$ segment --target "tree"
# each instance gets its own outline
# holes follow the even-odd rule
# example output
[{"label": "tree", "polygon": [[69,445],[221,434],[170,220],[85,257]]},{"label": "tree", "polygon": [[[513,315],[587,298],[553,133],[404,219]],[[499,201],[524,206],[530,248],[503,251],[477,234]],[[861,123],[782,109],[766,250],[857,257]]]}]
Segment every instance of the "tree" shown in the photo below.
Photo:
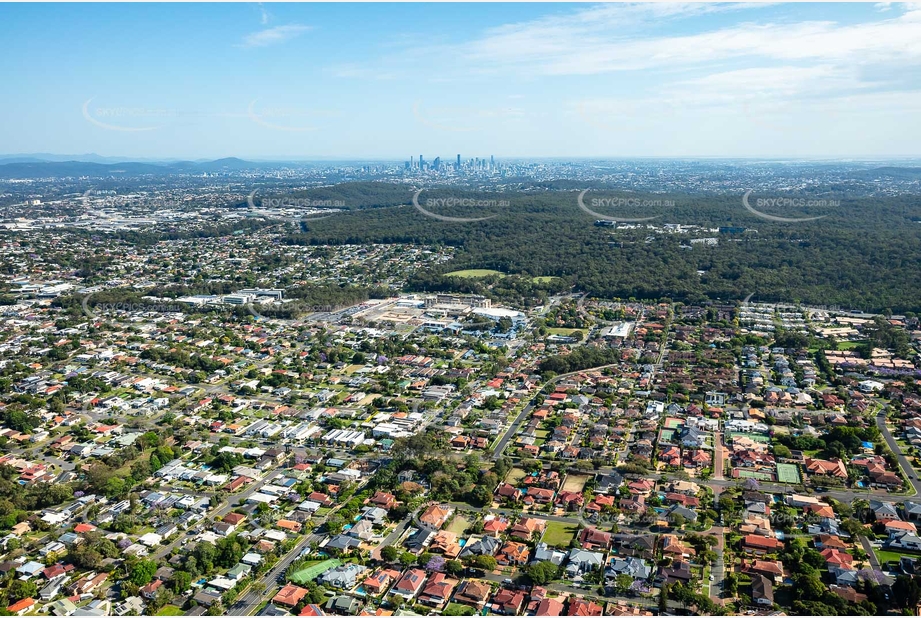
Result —
[{"label": "tree", "polygon": [[400,552],[396,547],[388,545],[381,549],[380,555],[382,559],[388,562],[393,562],[397,561],[400,557]]},{"label": "tree", "polygon": [[543,586],[549,583],[558,577],[559,573],[559,567],[551,562],[547,561],[543,561],[530,565],[527,569],[527,574],[534,584],[539,586]]},{"label": "tree", "polygon": [[157,563],[152,560],[140,560],[131,567],[129,578],[131,582],[138,586],[143,586],[151,582],[157,570]]},{"label": "tree", "polygon": [[450,575],[455,577],[460,575],[464,572],[464,568],[462,563],[456,560],[450,560],[445,563],[445,571]]},{"label": "tree", "polygon": [[724,588],[728,596],[735,596],[738,591],[738,579],[735,574],[730,572],[731,573],[727,573],[724,579]]},{"label": "tree", "polygon": [[487,555],[480,555],[473,559],[472,563],[474,567],[489,571],[493,571],[497,568],[498,564],[494,557]]},{"label": "tree", "polygon": [[628,575],[624,573],[620,573],[615,579],[615,583],[614,587],[618,594],[625,594],[629,590],[633,583],[633,579]]},{"label": "tree", "polygon": [[10,602],[20,601],[19,600],[36,596],[37,592],[37,586],[34,582],[18,579],[14,579],[7,590]]},{"label": "tree", "polygon": [[773,448],[775,456],[781,458],[791,458],[792,454],[789,448],[785,446],[780,444],[776,444]]},{"label": "tree", "polygon": [[185,571],[177,570],[173,574],[170,580],[170,587],[175,594],[180,594],[189,589],[192,581],[192,577],[191,573]]}]

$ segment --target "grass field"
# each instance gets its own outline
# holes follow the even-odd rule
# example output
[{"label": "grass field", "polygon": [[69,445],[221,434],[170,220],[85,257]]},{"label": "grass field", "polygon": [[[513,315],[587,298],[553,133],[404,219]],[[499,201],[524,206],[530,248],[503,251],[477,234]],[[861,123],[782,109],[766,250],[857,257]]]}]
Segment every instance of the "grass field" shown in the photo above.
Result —
[{"label": "grass field", "polygon": [[551,328],[546,328],[548,335],[571,336],[574,331],[578,331],[582,333],[584,339],[587,334],[589,329],[565,328],[560,328],[555,327]]},{"label": "grass field", "polygon": [[578,532],[578,524],[569,524],[562,522],[551,521],[548,524],[542,540],[548,545],[556,547],[567,547]]},{"label": "grass field", "polygon": [[469,525],[469,522],[464,516],[458,515],[453,520],[449,526],[448,525],[447,531],[451,532],[460,536],[465,532]]},{"label": "grass field", "polygon": [[918,557],[918,555],[907,552],[902,552],[874,549],[874,551],[881,565],[883,565],[887,562],[893,562],[898,563],[902,555],[914,557]]},{"label": "grass field", "polygon": [[586,475],[575,475],[571,474],[566,477],[563,487],[563,491],[576,492],[581,492],[590,477]]},{"label": "grass field", "polygon": [[554,276],[538,276],[531,279],[536,283],[548,283],[558,278]]},{"label": "grass field", "polygon": [[465,278],[480,278],[495,275],[502,277],[506,276],[499,271],[487,269],[468,269],[466,270],[462,270],[446,273],[445,276],[449,276]]},{"label": "grass field", "polygon": [[159,616],[174,616],[185,615],[181,608],[174,605],[167,605],[154,615]]},{"label": "grass field", "polygon": [[784,483],[799,484],[801,481],[799,472],[797,466],[794,464],[785,464],[781,463],[776,465],[778,481]]},{"label": "grass field", "polygon": [[513,468],[509,473],[506,478],[506,482],[512,485],[517,485],[519,481],[524,478],[527,474],[523,469],[519,468]]}]

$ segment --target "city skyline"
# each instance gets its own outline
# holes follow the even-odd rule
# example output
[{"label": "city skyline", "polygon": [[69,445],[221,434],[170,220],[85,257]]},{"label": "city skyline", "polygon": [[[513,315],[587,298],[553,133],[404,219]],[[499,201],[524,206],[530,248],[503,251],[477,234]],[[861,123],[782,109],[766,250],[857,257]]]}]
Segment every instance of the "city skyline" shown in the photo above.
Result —
[{"label": "city skyline", "polygon": [[915,5],[861,4],[477,5],[475,12],[453,5],[362,5],[364,19],[354,20],[354,7],[339,5],[178,5],[55,7],[10,5],[0,8],[11,59],[5,81],[14,95],[0,104],[5,119],[0,138],[8,153],[90,153],[134,159],[333,159],[406,160],[405,152],[489,152],[500,158],[899,158],[917,156],[921,129],[903,121],[921,108],[917,79],[921,65],[921,11]]}]

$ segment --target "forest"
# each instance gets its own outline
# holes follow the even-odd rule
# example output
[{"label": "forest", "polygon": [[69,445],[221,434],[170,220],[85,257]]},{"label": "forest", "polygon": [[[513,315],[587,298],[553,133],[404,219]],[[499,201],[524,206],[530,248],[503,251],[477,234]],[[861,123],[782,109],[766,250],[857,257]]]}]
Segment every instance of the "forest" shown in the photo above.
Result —
[{"label": "forest", "polygon": [[[918,311],[921,255],[921,204],[916,197],[841,199],[837,205],[823,208],[773,209],[770,214],[792,217],[825,216],[818,220],[790,224],[764,220],[743,209],[740,196],[647,195],[594,192],[593,197],[627,197],[670,205],[653,207],[595,208],[607,216],[658,216],[648,227],[595,226],[595,216],[579,209],[575,190],[534,193],[476,193],[444,189],[426,190],[424,198],[463,197],[508,202],[507,206],[434,208],[427,210],[454,217],[493,217],[486,220],[462,223],[433,220],[409,205],[389,206],[398,196],[389,188],[376,208],[362,208],[300,225],[300,229],[286,235],[283,242],[298,245],[382,243],[412,243],[458,247],[454,260],[413,276],[407,284],[411,291],[448,290],[481,293],[509,300],[545,295],[571,288],[601,298],[671,299],[698,303],[709,299],[740,300],[753,293],[755,300],[796,302],[886,312]],[[486,280],[445,277],[446,273],[469,268],[498,270],[508,276]],[[704,229],[680,234],[664,225],[700,226]],[[688,244],[694,237],[718,238],[715,246]],[[365,182],[361,187],[363,204],[373,204]],[[328,195],[348,194],[348,187],[339,187]]]}]

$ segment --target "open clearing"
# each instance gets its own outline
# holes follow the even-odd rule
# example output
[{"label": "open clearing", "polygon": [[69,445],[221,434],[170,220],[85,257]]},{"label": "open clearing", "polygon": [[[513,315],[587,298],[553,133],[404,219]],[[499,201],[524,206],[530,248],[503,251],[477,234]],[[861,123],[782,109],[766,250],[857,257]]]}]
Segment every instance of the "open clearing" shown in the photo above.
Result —
[{"label": "open clearing", "polygon": [[578,531],[578,525],[554,521],[548,523],[542,541],[548,545],[556,547],[568,547],[570,543],[576,535]]},{"label": "open clearing", "polygon": [[576,492],[581,492],[589,478],[587,475],[575,475],[571,474],[566,477],[563,487],[563,491]]},{"label": "open clearing", "polygon": [[551,327],[546,329],[547,333],[550,335],[566,336],[570,336],[577,331],[582,333],[583,339],[587,334],[590,329],[567,328],[555,327]]},{"label": "open clearing", "polygon": [[519,468],[513,468],[509,473],[506,478],[506,482],[514,486],[515,486],[528,474],[523,469]]},{"label": "open clearing", "polygon": [[469,525],[469,521],[463,515],[457,515],[453,520],[446,530],[460,536],[465,532]]},{"label": "open clearing", "polygon": [[506,276],[499,271],[487,269],[468,269],[466,270],[462,270],[446,273],[445,276],[467,278],[480,278],[495,275],[502,277]]}]

